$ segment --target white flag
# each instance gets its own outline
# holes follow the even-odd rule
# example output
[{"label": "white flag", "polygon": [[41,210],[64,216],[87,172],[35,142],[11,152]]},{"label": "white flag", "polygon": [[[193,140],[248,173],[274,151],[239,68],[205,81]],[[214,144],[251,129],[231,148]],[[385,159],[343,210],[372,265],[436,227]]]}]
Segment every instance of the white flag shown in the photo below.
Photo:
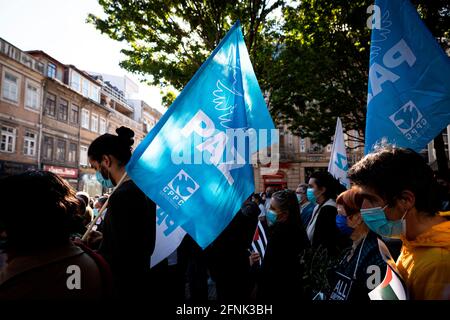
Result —
[{"label": "white flag", "polygon": [[340,118],[338,116],[332,149],[331,156],[328,168],[328,171],[344,185],[347,189],[351,186],[347,177],[348,164],[343,132],[342,125]]},{"label": "white flag", "polygon": [[151,263],[150,267],[153,267],[173,253],[178,247],[186,234],[186,231],[181,227],[176,225],[172,219],[158,206],[156,213],[156,233],[155,246],[154,251],[151,257]]}]

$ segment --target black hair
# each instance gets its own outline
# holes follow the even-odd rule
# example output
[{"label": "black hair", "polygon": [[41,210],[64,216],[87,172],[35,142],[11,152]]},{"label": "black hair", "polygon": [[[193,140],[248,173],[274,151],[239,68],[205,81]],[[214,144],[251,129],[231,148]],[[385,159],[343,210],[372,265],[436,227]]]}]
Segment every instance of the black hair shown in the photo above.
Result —
[{"label": "black hair", "polygon": [[117,135],[107,133],[100,136],[93,141],[89,147],[88,152],[88,156],[89,158],[98,162],[101,162],[103,155],[111,155],[119,161],[119,165],[123,166],[127,164],[131,157],[132,146],[134,142],[134,132],[129,128],[123,126],[116,129]]},{"label": "black hair", "polygon": [[279,210],[287,214],[287,221],[300,226],[301,225],[300,214],[300,209],[297,198],[296,193],[292,190],[287,189],[279,191],[272,194],[272,197],[276,202],[278,206]]},{"label": "black hair", "polygon": [[266,192],[265,193],[267,198],[270,198],[273,194],[275,192],[275,188],[270,186],[266,188]]},{"label": "black hair", "polygon": [[437,188],[437,182],[430,167],[425,161],[422,156],[411,149],[407,149],[389,145],[379,145],[373,153],[367,155],[350,169],[348,173],[349,179],[356,185],[366,186],[372,189],[386,201],[388,205],[393,206],[404,190],[410,190],[415,196],[415,207],[420,212],[424,212],[432,216],[438,212],[440,207]]},{"label": "black hair", "polygon": [[101,205],[105,205],[104,204],[108,199],[108,197],[104,196],[102,196],[98,198],[97,200]]},{"label": "black hair", "polygon": [[308,188],[308,184],[304,183],[300,183],[302,184],[299,184],[297,188],[299,188],[303,190],[303,192],[307,193],[306,192]]},{"label": "black hair", "polygon": [[258,204],[262,204],[262,202],[263,202],[261,197],[260,194],[256,193],[255,193],[251,196],[253,196],[253,198],[257,200]]},{"label": "black hair", "polygon": [[325,191],[324,195],[326,199],[333,199],[335,200],[340,193],[344,191],[345,191],[345,187],[343,187],[337,179],[332,176],[329,172],[323,171],[316,171],[311,174],[310,178],[314,178],[317,185],[317,186],[321,188],[325,188]]},{"label": "black hair", "polygon": [[81,214],[85,213],[87,207],[85,197],[84,197],[80,195],[76,195],[76,198],[80,200],[80,212]]},{"label": "black hair", "polygon": [[[7,234],[7,242],[8,248],[13,248],[19,251],[32,251],[36,249],[53,247],[69,241],[73,219],[80,211],[80,200],[76,198],[75,192],[66,181],[51,172],[43,171],[28,171],[21,174],[0,179],[0,196],[8,201],[2,201],[2,207],[0,211],[0,222],[3,226]],[[23,193],[27,189],[26,201],[23,201]]]},{"label": "black hair", "polygon": [[77,192],[76,195],[76,197],[82,200],[86,208],[89,204],[89,195],[87,193],[83,192]]}]

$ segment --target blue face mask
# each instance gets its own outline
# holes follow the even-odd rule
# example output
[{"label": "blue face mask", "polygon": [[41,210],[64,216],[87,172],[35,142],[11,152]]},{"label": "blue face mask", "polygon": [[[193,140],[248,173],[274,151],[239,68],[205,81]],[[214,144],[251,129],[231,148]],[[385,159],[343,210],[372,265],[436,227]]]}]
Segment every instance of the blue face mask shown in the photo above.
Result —
[{"label": "blue face mask", "polygon": [[302,199],[303,198],[301,194],[296,194],[298,202],[299,203],[301,203]]},{"label": "blue face mask", "polygon": [[354,229],[348,226],[347,223],[347,216],[342,216],[344,215],[337,214],[336,217],[336,225],[339,231],[344,235],[349,236],[353,233]]},{"label": "blue face mask", "polygon": [[98,216],[99,212],[99,211],[96,207],[95,209],[94,207],[93,212],[95,218]]},{"label": "blue face mask", "polygon": [[387,220],[384,210],[387,206],[383,207],[377,207],[365,209],[361,209],[361,214],[364,221],[368,228],[374,232],[382,236],[390,238],[399,239],[404,235],[406,230],[406,226],[404,218],[407,212],[403,216],[400,220],[391,221]]},{"label": "blue face mask", "polygon": [[275,224],[277,219],[277,215],[273,210],[269,209],[266,214],[266,218],[269,225],[269,226]]},{"label": "blue face mask", "polygon": [[96,178],[99,183],[101,183],[102,186],[106,188],[113,188],[114,186],[111,180],[109,179],[105,179],[99,170],[98,172],[97,170],[96,174]]},{"label": "blue face mask", "polygon": [[307,191],[307,198],[311,203],[316,204],[316,198],[314,194],[314,189],[312,188],[308,188]]}]

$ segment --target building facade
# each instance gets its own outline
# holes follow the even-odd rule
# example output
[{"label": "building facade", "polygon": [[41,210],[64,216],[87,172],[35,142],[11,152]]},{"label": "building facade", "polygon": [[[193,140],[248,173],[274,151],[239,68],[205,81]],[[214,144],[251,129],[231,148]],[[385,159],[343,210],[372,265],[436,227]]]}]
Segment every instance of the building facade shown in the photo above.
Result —
[{"label": "building facade", "polygon": [[[432,141],[428,144],[426,152],[422,152],[427,159],[433,170],[437,170],[436,151],[434,148],[434,141]],[[449,168],[450,166],[450,155],[449,140],[448,138],[450,134],[450,125],[448,125],[444,131],[443,129],[443,133],[444,145],[447,157],[447,160],[449,160]]]},{"label": "building facade", "polygon": [[40,122],[42,108],[43,94],[44,65],[26,53],[4,40],[0,38],[0,129],[0,176],[16,174],[28,170],[40,168],[40,154],[39,138],[41,129]]},{"label": "building facade", "polygon": [[[327,171],[330,159],[332,148],[332,142],[324,147],[320,145],[312,142],[310,138],[302,138],[291,133],[286,126],[277,126],[280,134],[279,145],[279,165],[277,170],[272,169],[269,164],[265,166],[257,165],[254,166],[255,187],[255,192],[262,192],[268,187],[273,187],[277,190],[287,188],[295,190],[300,183],[308,183],[310,175],[316,171]],[[350,167],[364,156],[364,148],[363,144],[354,142],[344,133],[345,144],[348,147],[347,152],[348,163]],[[352,136],[358,137],[357,132],[351,132]]]},{"label": "building facade", "polygon": [[100,76],[93,74],[93,78],[97,79],[102,85],[100,93],[100,104],[109,110],[109,113],[107,121],[107,133],[116,134],[116,129],[122,126],[128,127],[134,131],[135,135],[133,149],[142,141],[145,136],[144,128],[144,124],[140,121],[135,120],[135,110],[133,106],[126,98],[124,92],[119,89],[110,82],[108,81],[104,81],[101,75]]},{"label": "building facade", "polygon": [[[12,175],[26,171],[40,169],[53,172],[65,179],[76,189],[86,191],[91,195],[100,194],[104,191],[95,178],[95,172],[89,165],[87,153],[89,144],[100,135],[106,133],[115,133],[116,127],[127,126],[135,131],[135,147],[145,136],[143,117],[136,121],[134,106],[127,102],[125,93],[112,85],[79,69],[75,66],[63,64],[43,51],[22,51],[0,37],[0,124],[1,129],[0,144],[0,176]],[[123,86],[135,90],[137,85],[133,86],[128,77]],[[153,126],[159,119],[160,114],[154,118]],[[139,105],[144,105],[150,107],[141,101]],[[150,129],[146,123],[145,128]]]}]

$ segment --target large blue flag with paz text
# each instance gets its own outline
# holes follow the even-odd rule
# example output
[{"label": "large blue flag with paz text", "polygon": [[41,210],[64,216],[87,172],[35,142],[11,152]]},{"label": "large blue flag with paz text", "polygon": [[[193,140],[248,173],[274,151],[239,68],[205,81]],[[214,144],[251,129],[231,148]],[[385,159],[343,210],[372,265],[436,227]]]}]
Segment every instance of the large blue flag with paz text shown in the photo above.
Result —
[{"label": "large blue flag with paz text", "polygon": [[127,173],[138,186],[142,190],[165,211],[174,225],[181,226],[203,248],[210,244],[224,229],[239,210],[242,204],[254,191],[254,182],[253,169],[251,162],[252,154],[270,145],[277,140],[270,135],[274,125],[269,113],[252,67],[243,37],[239,22],[237,22],[197,72],[161,119],[135,151],[127,167]]},{"label": "large blue flag with paz text", "polygon": [[376,0],[373,11],[369,77],[367,115],[365,140],[365,152],[369,153],[375,144],[384,139],[399,146],[411,148],[417,151],[422,149],[444,128],[450,123],[450,60],[421,20],[416,10],[409,0]]}]

